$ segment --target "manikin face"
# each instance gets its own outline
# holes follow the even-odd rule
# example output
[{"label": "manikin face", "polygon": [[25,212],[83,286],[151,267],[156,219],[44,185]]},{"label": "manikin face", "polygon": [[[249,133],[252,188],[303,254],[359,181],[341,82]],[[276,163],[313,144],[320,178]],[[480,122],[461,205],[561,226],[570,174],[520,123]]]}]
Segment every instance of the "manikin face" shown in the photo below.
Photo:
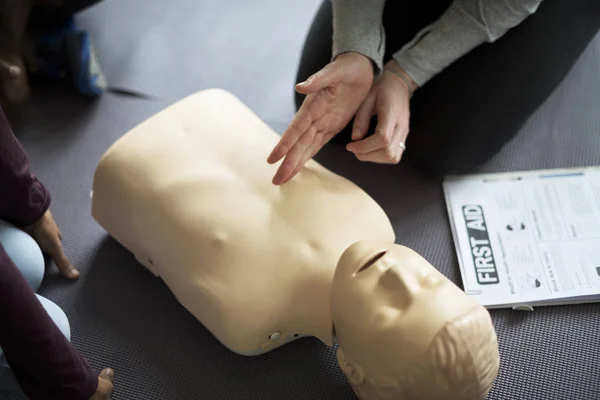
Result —
[{"label": "manikin face", "polygon": [[400,245],[381,244],[366,241],[353,244],[341,257],[333,280],[332,295],[332,311],[336,337],[345,360],[360,367],[361,371],[351,371],[351,383],[360,385],[364,375],[371,376],[398,376],[423,356],[437,334],[446,322],[453,320],[471,309],[477,304],[417,253]]}]

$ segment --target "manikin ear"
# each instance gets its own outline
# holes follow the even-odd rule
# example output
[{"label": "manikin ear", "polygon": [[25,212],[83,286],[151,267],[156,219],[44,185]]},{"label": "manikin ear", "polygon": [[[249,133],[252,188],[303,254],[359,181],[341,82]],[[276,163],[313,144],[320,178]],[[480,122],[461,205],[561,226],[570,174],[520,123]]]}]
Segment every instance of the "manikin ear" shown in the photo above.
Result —
[{"label": "manikin ear", "polygon": [[343,351],[341,347],[338,347],[337,352],[337,360],[339,365],[341,369],[348,379],[351,385],[358,387],[363,386],[365,379],[364,371],[360,366],[353,363],[347,360]]}]

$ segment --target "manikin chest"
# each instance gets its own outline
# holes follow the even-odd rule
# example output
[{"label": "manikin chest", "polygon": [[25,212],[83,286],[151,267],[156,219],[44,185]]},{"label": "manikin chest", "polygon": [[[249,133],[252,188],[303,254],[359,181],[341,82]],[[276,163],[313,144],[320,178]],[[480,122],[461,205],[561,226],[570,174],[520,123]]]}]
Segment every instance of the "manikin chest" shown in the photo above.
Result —
[{"label": "manikin chest", "polygon": [[[330,328],[329,289],[338,258],[349,245],[364,238],[394,242],[394,234],[389,220],[378,204],[356,185],[332,173],[313,161],[293,180],[284,186],[274,186],[270,181],[277,167],[268,165],[265,160],[276,139],[276,134],[230,97],[218,92],[193,96],[151,118],[125,135],[108,150],[99,163],[94,179],[93,216],[107,232],[135,255],[138,261],[162,279],[182,305],[187,309],[228,348],[243,354],[258,354],[280,345],[297,333],[314,335]],[[238,119],[229,118],[229,114],[236,114]]]}]

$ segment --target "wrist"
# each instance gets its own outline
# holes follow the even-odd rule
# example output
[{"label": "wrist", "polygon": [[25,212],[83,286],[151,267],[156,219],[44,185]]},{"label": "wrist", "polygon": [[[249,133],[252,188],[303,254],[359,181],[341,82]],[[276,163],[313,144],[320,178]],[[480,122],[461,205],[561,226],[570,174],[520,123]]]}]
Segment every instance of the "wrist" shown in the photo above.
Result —
[{"label": "wrist", "polygon": [[375,62],[369,57],[359,52],[355,51],[350,51],[341,53],[334,58],[334,61],[347,61],[365,66],[365,69],[369,67],[373,77],[375,76],[375,72],[377,71],[377,67]]},{"label": "wrist", "polygon": [[411,95],[420,87],[416,83],[410,76],[396,61],[392,59],[392,60],[387,63],[384,67],[384,71],[387,71],[393,74],[403,81]]}]

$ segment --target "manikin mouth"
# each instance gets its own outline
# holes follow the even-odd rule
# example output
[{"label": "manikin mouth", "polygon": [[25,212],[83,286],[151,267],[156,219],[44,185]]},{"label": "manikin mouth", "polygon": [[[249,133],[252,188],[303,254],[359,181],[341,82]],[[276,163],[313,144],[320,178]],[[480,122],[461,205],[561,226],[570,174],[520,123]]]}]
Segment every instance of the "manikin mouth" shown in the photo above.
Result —
[{"label": "manikin mouth", "polygon": [[358,274],[364,271],[373,265],[387,253],[387,250],[384,250],[379,252],[374,256],[372,257],[364,264],[357,270],[355,274]]}]

